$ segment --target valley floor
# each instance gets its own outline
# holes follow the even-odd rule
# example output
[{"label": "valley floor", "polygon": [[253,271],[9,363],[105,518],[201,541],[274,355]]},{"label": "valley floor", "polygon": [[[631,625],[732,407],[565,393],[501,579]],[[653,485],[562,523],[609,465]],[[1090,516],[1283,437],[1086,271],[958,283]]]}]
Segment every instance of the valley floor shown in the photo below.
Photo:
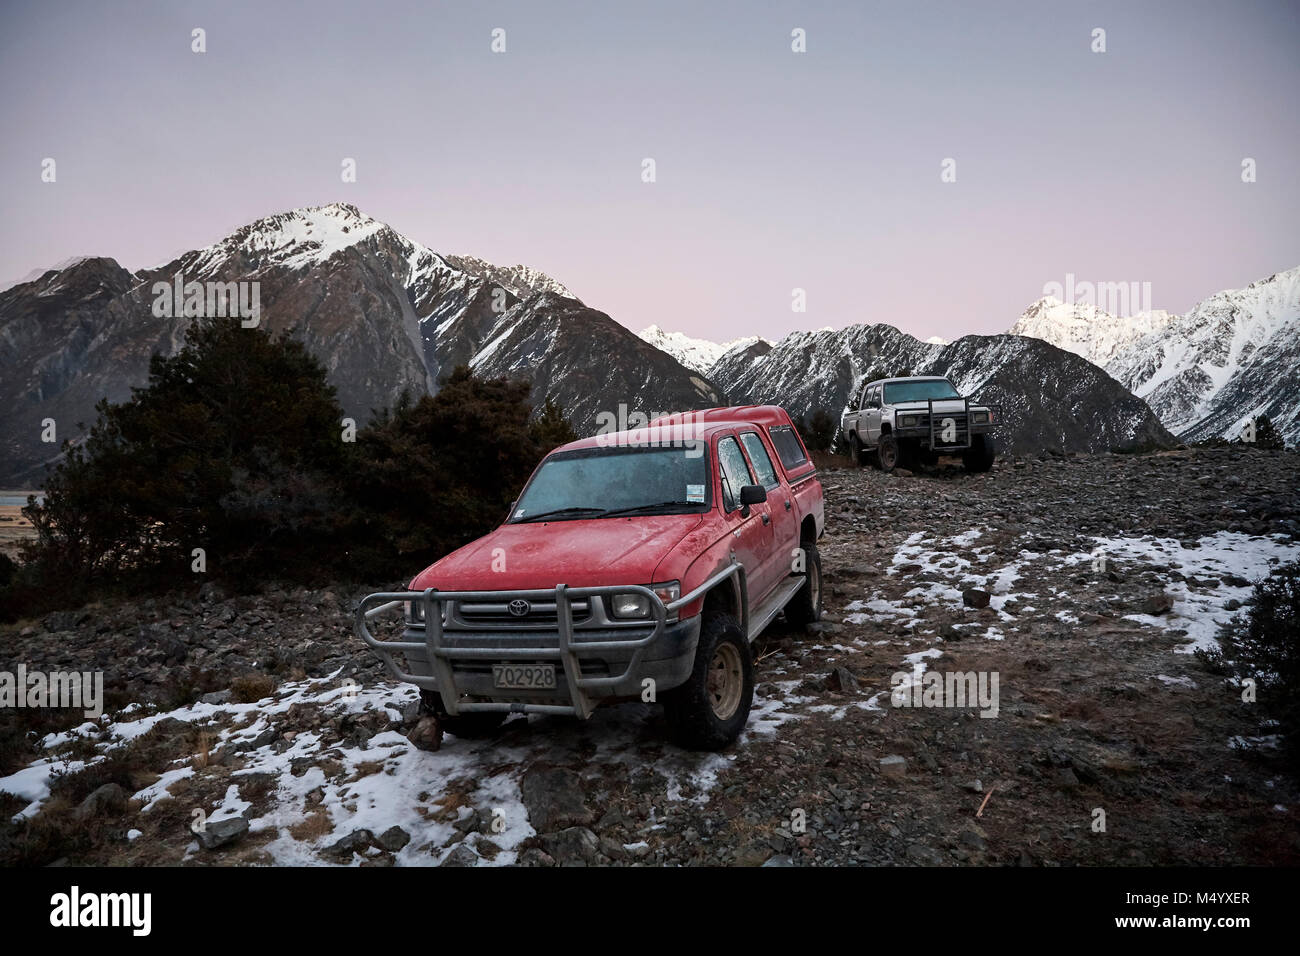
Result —
[{"label": "valley floor", "polygon": [[[201,596],[67,612],[0,632],[7,659],[34,669],[102,669],[115,706],[146,699],[105,719],[49,734],[0,778],[0,862],[451,865],[586,863],[703,864],[1292,864],[1300,862],[1300,786],[1283,772],[1269,724],[1189,653],[1205,644],[1271,566],[1300,557],[1300,454],[1201,448],[1139,457],[1108,455],[1002,461],[986,476],[947,471],[898,478],[869,470],[822,471],[827,497],[824,618],[804,634],[777,623],[756,643],[758,689],[748,731],[728,753],[690,754],[663,743],[660,712],[640,703],[600,711],[589,721],[514,717],[492,743],[447,737],[436,753],[415,748],[404,735],[414,724],[414,689],[388,681],[351,634],[348,605],[359,596],[301,590],[232,599],[207,586]],[[997,676],[996,717],[972,707],[894,707],[892,685],[923,671]],[[250,671],[273,675],[262,692],[248,680],[231,702],[230,678]],[[207,824],[203,842],[191,830],[198,810]]]}]

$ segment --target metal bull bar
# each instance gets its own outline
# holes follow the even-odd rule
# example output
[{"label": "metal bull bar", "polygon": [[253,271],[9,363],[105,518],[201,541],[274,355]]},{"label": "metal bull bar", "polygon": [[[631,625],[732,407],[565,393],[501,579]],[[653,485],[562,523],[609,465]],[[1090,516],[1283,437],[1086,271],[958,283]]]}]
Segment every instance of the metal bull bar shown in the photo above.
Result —
[{"label": "metal bull bar", "polygon": [[[595,707],[588,691],[615,686],[635,673],[645,649],[664,633],[668,615],[688,605],[741,569],[734,561],[688,594],[666,605],[650,587],[639,585],[614,585],[574,588],[560,583],[553,589],[505,591],[442,591],[432,588],[421,591],[379,592],[368,595],[358,604],[354,617],[354,633],[378,655],[395,678],[438,693],[448,715],[472,712],[508,712],[572,714],[586,719]],[[557,617],[556,643],[537,646],[446,646],[441,605],[449,601],[482,601],[507,602],[518,599],[532,602],[554,599]],[[469,659],[504,661],[559,660],[571,701],[570,705],[530,703],[518,701],[461,701],[450,662]],[[653,627],[648,635],[618,640],[575,641],[570,600],[626,593],[643,594],[649,599]],[[375,638],[367,623],[376,616],[400,607],[406,602],[421,602],[424,612],[424,641],[391,641]],[[633,652],[622,674],[601,677],[581,675],[580,659],[613,651]],[[411,655],[425,660],[432,676],[405,673],[394,659],[395,654]],[[530,630],[517,632],[534,638],[551,636],[553,632]]]},{"label": "metal bull bar", "polygon": [[[961,403],[960,409],[954,408],[937,413],[939,422],[950,418],[953,422],[958,440],[951,442],[936,441],[936,436],[942,438],[943,427],[936,428],[935,399],[928,399],[928,417],[930,448],[948,450],[963,450],[972,446],[969,398],[939,399],[939,403]],[[956,426],[958,414],[962,417],[964,424],[964,437]]]}]

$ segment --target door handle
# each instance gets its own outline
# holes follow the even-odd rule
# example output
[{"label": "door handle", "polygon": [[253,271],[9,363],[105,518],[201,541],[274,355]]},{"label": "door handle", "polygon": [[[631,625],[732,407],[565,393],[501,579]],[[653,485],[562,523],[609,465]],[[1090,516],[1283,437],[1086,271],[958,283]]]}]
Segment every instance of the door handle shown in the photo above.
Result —
[{"label": "door handle", "polygon": [[784,503],[785,510],[790,511],[792,506],[791,505],[791,501],[787,498]]},{"label": "door handle", "polygon": [[771,519],[769,514],[765,512],[761,516],[762,523],[765,525],[769,524]]}]

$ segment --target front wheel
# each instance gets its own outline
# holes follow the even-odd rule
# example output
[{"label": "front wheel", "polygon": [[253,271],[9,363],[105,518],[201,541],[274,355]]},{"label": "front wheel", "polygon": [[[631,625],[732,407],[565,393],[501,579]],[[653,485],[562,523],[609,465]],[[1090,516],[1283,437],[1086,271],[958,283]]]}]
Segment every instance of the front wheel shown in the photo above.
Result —
[{"label": "front wheel", "polygon": [[988,472],[991,468],[996,454],[996,446],[993,436],[985,434],[972,436],[972,447],[963,453],[963,464],[966,471],[974,473]]},{"label": "front wheel", "polygon": [[877,451],[877,455],[880,469],[887,473],[892,472],[899,464],[900,451],[897,439],[891,434],[885,434],[881,436]]},{"label": "front wheel", "polygon": [[435,691],[421,690],[421,710],[436,715],[439,724],[446,732],[463,739],[479,739],[491,737],[497,732],[506,719],[507,714],[500,712],[474,712],[451,716],[446,713],[439,693]]},{"label": "front wheel", "polygon": [[785,616],[788,623],[796,627],[801,627],[819,620],[821,612],[821,563],[817,547],[811,542],[805,542],[802,547],[805,575],[804,585],[789,602],[785,609]]},{"label": "front wheel", "polygon": [[753,661],[749,644],[735,617],[725,614],[713,614],[703,621],[692,671],[685,683],[665,693],[662,698],[671,739],[681,747],[692,750],[717,751],[736,739],[746,724],[752,703],[754,687]]}]

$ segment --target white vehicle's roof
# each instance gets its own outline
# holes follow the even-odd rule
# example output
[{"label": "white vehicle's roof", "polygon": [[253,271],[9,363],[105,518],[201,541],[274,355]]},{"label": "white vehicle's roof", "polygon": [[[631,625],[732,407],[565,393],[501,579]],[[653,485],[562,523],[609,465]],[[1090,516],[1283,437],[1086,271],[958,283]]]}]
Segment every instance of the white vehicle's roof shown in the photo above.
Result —
[{"label": "white vehicle's roof", "polygon": [[949,381],[943,376],[913,376],[909,377],[903,377],[880,379],[865,383],[867,385],[871,385],[901,382],[924,381]]}]

